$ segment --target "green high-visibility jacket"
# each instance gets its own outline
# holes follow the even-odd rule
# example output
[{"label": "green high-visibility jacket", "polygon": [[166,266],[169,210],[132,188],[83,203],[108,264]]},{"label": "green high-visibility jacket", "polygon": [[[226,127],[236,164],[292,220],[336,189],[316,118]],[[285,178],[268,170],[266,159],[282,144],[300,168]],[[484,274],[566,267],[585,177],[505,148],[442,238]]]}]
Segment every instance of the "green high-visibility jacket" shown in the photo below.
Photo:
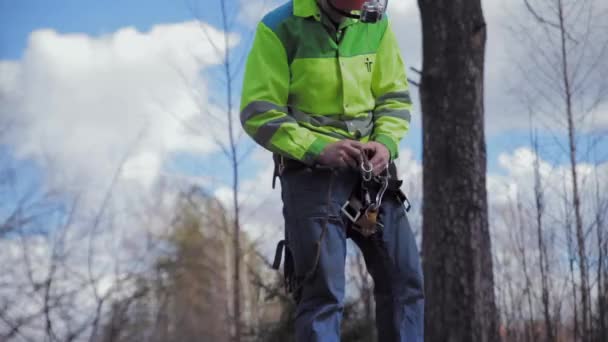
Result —
[{"label": "green high-visibility jacket", "polygon": [[346,19],[337,29],[322,13],[314,0],[293,0],[267,14],[258,25],[253,44],[246,65],[241,104],[241,121],[246,132],[259,144],[273,152],[311,165],[327,144],[343,139],[355,139],[363,142],[373,140],[386,145],[393,159],[398,158],[398,144],[409,129],[411,104],[404,64],[393,32],[386,17],[378,23],[366,24],[353,19]]}]

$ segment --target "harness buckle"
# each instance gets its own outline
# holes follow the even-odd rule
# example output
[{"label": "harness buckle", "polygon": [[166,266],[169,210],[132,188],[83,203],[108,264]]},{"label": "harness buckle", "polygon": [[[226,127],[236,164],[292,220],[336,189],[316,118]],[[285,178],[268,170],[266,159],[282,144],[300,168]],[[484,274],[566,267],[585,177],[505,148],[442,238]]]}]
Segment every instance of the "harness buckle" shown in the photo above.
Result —
[{"label": "harness buckle", "polygon": [[361,211],[360,209],[356,209],[355,207],[351,205],[351,201],[347,200],[341,208],[341,212],[353,223],[357,222],[361,216]]}]

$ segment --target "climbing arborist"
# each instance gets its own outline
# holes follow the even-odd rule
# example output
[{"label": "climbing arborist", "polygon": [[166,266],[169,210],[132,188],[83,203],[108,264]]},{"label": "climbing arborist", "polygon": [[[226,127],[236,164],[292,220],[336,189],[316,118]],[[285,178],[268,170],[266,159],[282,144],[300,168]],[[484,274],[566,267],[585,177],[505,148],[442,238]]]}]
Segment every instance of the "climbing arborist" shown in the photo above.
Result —
[{"label": "climbing arborist", "polygon": [[286,283],[297,303],[295,329],[296,341],[339,341],[345,290],[346,239],[351,238],[360,248],[375,285],[376,324],[379,341],[423,341],[423,280],[415,239],[411,231],[406,212],[407,199],[401,191],[394,163],[398,156],[398,144],[409,129],[411,102],[405,70],[394,33],[385,12],[388,1],[342,0],[293,0],[267,14],[258,25],[253,44],[247,61],[242,94],[241,120],[245,130],[257,143],[274,153],[275,173],[281,184],[286,239],[280,243],[275,264],[277,268],[284,247]]}]

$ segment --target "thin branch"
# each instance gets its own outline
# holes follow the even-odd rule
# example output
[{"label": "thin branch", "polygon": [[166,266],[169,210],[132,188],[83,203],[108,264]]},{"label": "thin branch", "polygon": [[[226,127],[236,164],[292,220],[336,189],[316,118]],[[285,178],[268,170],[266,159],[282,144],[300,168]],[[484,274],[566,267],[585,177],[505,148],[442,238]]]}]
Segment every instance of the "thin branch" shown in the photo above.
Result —
[{"label": "thin branch", "polygon": [[[561,26],[557,23],[551,21],[545,18],[538,13],[530,3],[529,0],[523,0],[529,13],[533,15],[533,16],[539,23],[548,25],[549,26],[556,29],[561,30]],[[568,32],[564,31],[569,40],[576,42],[576,40],[572,38]]]}]

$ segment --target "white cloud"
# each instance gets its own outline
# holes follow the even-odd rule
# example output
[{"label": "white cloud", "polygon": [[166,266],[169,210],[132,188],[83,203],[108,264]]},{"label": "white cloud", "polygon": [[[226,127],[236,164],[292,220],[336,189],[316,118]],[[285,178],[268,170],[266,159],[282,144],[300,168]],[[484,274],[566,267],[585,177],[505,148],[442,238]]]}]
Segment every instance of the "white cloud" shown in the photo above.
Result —
[{"label": "white cloud", "polygon": [[239,0],[240,4],[239,8],[241,9],[238,14],[238,20],[244,25],[252,28],[256,26],[266,13],[286,2],[282,0]]},{"label": "white cloud", "polygon": [[[496,248],[500,250],[509,241],[508,237],[517,223],[514,217],[519,202],[524,212],[524,224],[529,225],[534,222],[535,208],[535,177],[534,162],[537,156],[529,148],[521,148],[509,153],[499,155],[499,163],[504,172],[504,175],[488,174],[487,182],[492,230],[499,244]],[[566,221],[565,214],[573,215],[572,196],[572,181],[570,168],[568,164],[554,165],[540,158],[539,163],[539,171],[542,194],[542,202],[544,213],[544,221],[551,234],[564,234],[560,231]],[[596,165],[581,162],[577,167],[581,205],[581,212],[585,226],[591,224],[597,212],[596,191],[601,195],[600,200],[605,200],[602,194],[606,193],[608,184],[608,162]],[[574,220],[572,215],[569,220]]]},{"label": "white cloud", "polygon": [[150,187],[156,179],[158,170],[161,168],[161,161],[158,155],[150,152],[145,152],[140,154],[139,154],[132,157],[124,164],[122,174],[124,178],[140,182],[147,187]]},{"label": "white cloud", "polygon": [[[213,140],[211,122],[206,122],[200,113],[215,110],[209,103],[206,83],[200,76],[201,71],[222,61],[211,45],[222,46],[223,33],[207,24],[192,21],[178,24],[157,25],[147,33],[128,27],[108,35],[94,37],[83,34],[62,34],[48,29],[32,32],[22,60],[0,62],[0,93],[3,106],[2,116],[16,122],[15,127],[1,141],[13,147],[20,158],[34,158],[47,172],[53,186],[64,187],[107,185],[122,159],[129,156],[122,174],[127,178],[147,186],[157,177],[168,154],[175,151],[185,151],[203,154],[215,151],[216,145]],[[207,129],[207,136],[192,131],[192,125],[199,130]],[[207,30],[212,42],[206,39],[202,30]],[[232,35],[231,42],[238,43],[239,36]]]},{"label": "white cloud", "polygon": [[587,129],[591,129],[595,128],[597,130],[598,126],[602,130],[604,135],[608,132],[608,100],[602,105],[597,107],[592,113],[590,120],[590,127]]},{"label": "white cloud", "polygon": [[[534,163],[536,156],[533,151],[527,148],[521,148],[509,153],[505,153],[499,156],[499,163],[504,172],[504,175],[488,174],[488,191],[490,210],[490,223],[495,264],[494,269],[497,281],[497,296],[502,297],[522,294],[519,292],[507,291],[501,284],[524,288],[526,280],[522,266],[522,253],[527,252],[528,274],[536,298],[540,298],[540,272],[538,272],[538,247],[534,182]],[[539,162],[539,172],[542,186],[543,228],[543,236],[547,249],[551,272],[550,286],[553,294],[552,302],[564,300],[557,289],[566,287],[571,280],[565,275],[570,273],[568,241],[577,241],[572,236],[568,236],[568,230],[572,230],[574,225],[574,211],[572,201],[571,173],[568,165],[554,165],[541,158]],[[605,203],[608,186],[608,161],[598,165],[580,163],[577,168],[578,174],[583,225],[594,229],[592,223],[598,213],[595,192],[600,196],[599,200]],[[588,261],[598,257],[594,231],[586,239]],[[512,308],[504,307],[507,311]],[[536,312],[537,317],[542,313]]]},{"label": "white cloud", "polygon": [[416,1],[390,1],[389,4],[388,11],[393,15],[410,15],[418,13],[418,7]]},{"label": "white cloud", "polygon": [[[517,40],[510,28],[519,23],[529,23],[533,22],[522,3],[518,1],[496,0],[486,0],[483,5],[484,14],[486,19],[488,36],[486,50],[485,81],[485,92],[486,128],[489,137],[512,130],[528,130],[528,110],[520,103],[522,86],[528,86],[527,82],[517,66],[529,62],[529,56],[539,54]],[[390,1],[389,6],[389,13],[410,77],[416,80],[420,77],[410,70],[409,66],[422,69],[422,37],[420,15],[415,1]],[[414,111],[420,112],[420,103],[417,89],[413,89]],[[592,127],[599,127],[608,128],[607,119],[598,116],[597,120]],[[596,1],[596,5],[601,8],[607,8],[607,2]],[[524,91],[530,93],[530,88],[526,87]],[[561,99],[556,99],[556,103],[562,103]]]}]

